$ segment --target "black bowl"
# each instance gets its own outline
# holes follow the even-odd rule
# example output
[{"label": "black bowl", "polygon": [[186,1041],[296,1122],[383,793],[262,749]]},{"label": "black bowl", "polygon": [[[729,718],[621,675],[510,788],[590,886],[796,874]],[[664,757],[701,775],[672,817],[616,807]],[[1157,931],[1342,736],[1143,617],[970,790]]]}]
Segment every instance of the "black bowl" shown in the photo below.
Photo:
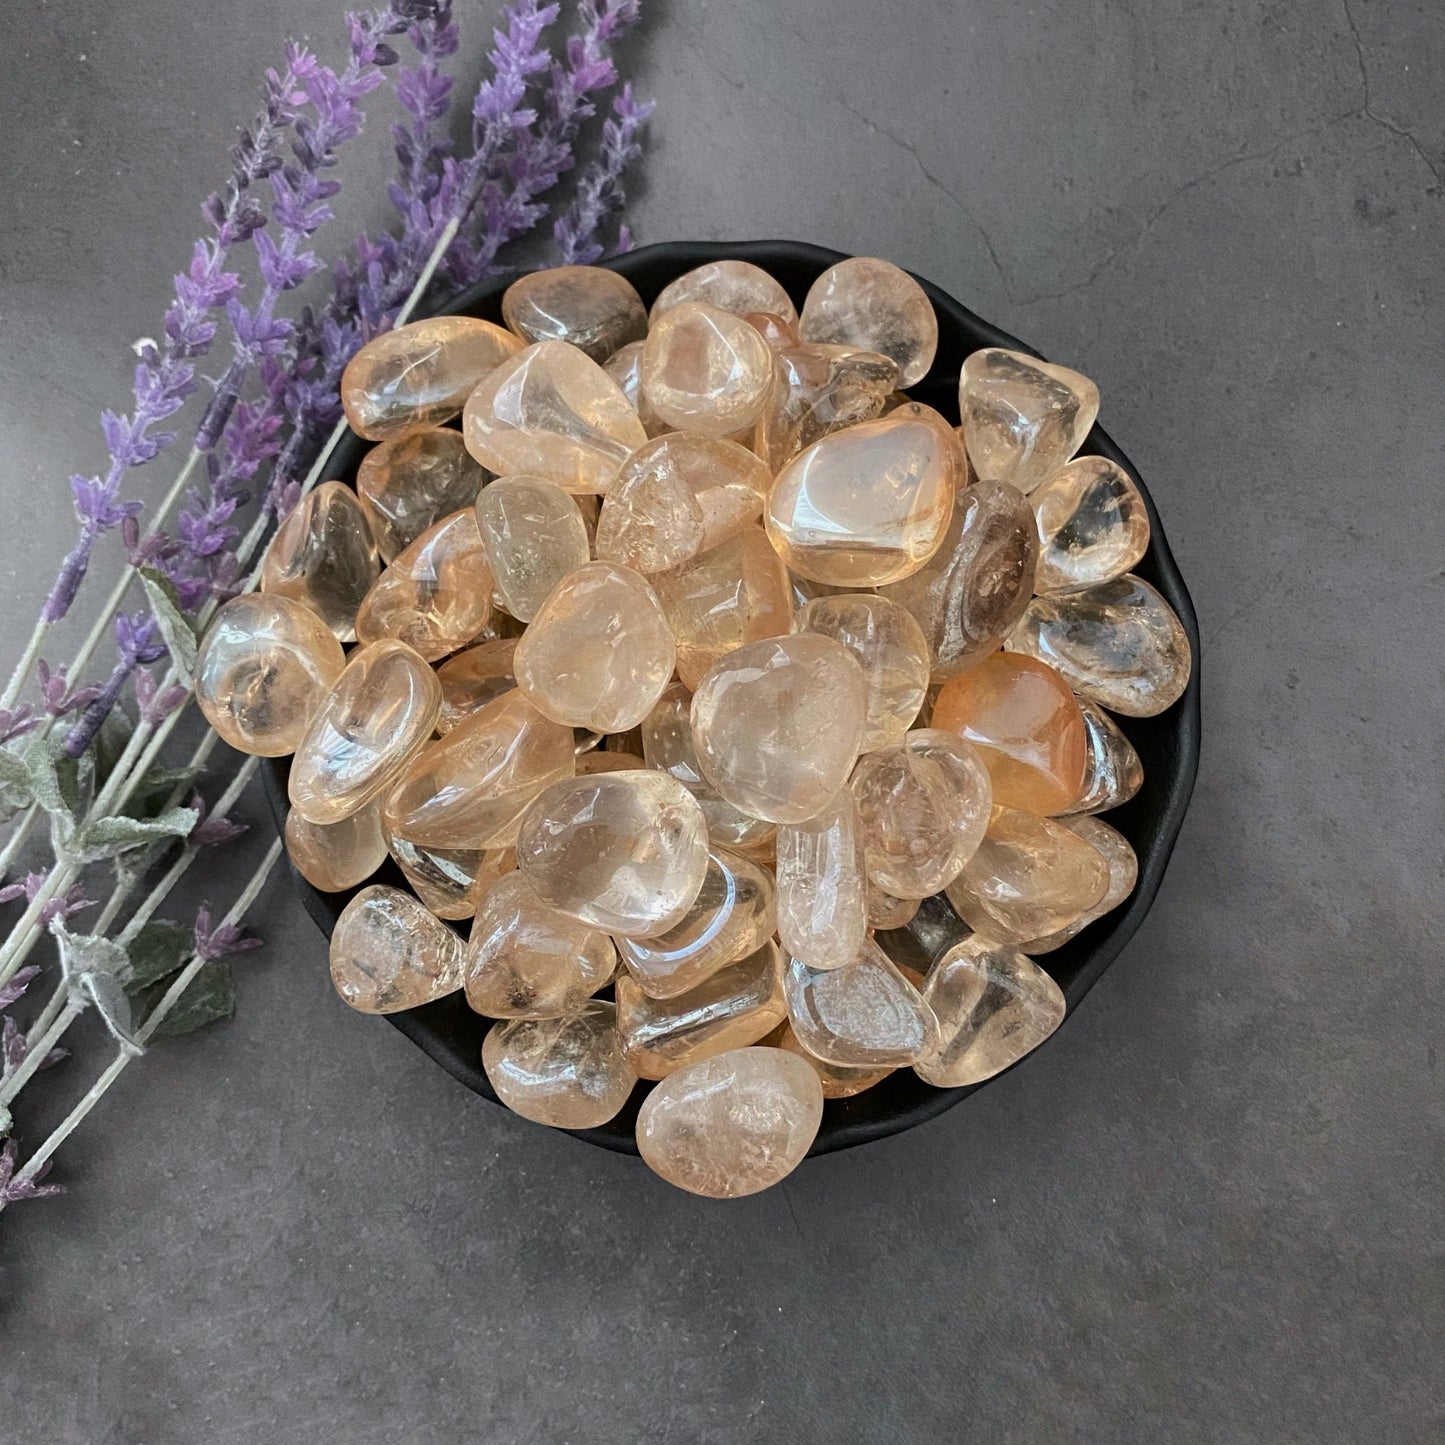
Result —
[{"label": "black bowl", "polygon": [[[1194,673],[1184,697],[1164,714],[1148,719],[1117,718],[1142,758],[1146,777],[1140,794],[1106,818],[1126,836],[1139,856],[1138,886],[1127,902],[1039,961],[1064,990],[1070,1015],[1141,924],[1156,895],[1185,814],[1196,775],[1200,743],[1199,633],[1194,609],[1138,470],[1097,425],[1082,450],[1119,462],[1139,483],[1152,527],[1152,545],[1136,571],[1157,587],[1180,617],[1196,657]],[[630,279],[647,303],[680,274],[711,260],[736,259],[757,263],[780,281],[800,308],[809,287],[821,272],[844,258],[842,253],[794,242],[656,244],[601,263]],[[939,1115],[982,1085],[938,1090],[903,1068],[866,1093],[828,1103],[811,1154],[826,1153],[906,1130]],[[390,1021],[454,1077],[494,1103],[497,1099],[480,1065],[481,1043],[490,1022],[471,1011],[459,993],[429,1005],[388,1016]],[[957,382],[964,357],[983,346],[1039,353],[985,322],[929,282],[919,278],[937,313],[940,331],[937,357],[928,377],[909,393],[957,422]],[[909,927],[879,935],[879,941],[895,959],[922,969],[967,931],[942,897],[926,901]],[[635,1117],[647,1086],[641,1085],[618,1117],[600,1128],[573,1132],[604,1149],[636,1154]],[[439,313],[474,315],[501,322],[501,296],[514,277],[502,276],[481,283]],[[329,895],[313,888],[292,871],[305,907],[326,937],[355,890]],[[288,759],[277,759],[262,773],[278,828],[285,821]],[[350,482],[370,444],[352,434],[338,447],[330,475]],[[399,869],[389,860],[372,880],[407,887]]]}]

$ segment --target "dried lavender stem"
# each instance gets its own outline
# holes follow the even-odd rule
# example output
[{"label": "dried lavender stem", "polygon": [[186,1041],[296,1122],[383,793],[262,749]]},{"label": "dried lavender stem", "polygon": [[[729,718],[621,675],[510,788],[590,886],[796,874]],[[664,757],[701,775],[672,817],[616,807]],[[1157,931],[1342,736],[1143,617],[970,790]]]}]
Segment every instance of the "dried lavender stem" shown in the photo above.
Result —
[{"label": "dried lavender stem", "polygon": [[39,805],[34,802],[27,807],[10,838],[0,852],[0,880],[8,875],[9,869],[16,856],[25,845],[41,812]]},{"label": "dried lavender stem", "polygon": [[[0,1084],[0,1108],[6,1108],[56,1045],[70,1025],[84,1010],[85,1004],[71,997],[34,1046],[30,1048],[18,1069]],[[62,988],[59,993],[66,994],[66,990]]]}]

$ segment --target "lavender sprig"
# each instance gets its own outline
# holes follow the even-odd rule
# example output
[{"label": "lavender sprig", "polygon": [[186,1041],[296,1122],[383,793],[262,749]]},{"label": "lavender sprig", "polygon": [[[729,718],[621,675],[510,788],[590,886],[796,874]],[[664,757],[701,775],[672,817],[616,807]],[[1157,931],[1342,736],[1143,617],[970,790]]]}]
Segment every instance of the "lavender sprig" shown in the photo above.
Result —
[{"label": "lavender sprig", "polygon": [[70,758],[78,758],[88,749],[120,697],[123,690],[138,667],[147,666],[165,656],[165,648],[159,637],[154,619],[142,612],[131,616],[122,612],[116,615],[114,625],[117,659],[109,678],[81,713],[79,719],[66,738],[64,751]]},{"label": "lavender sprig", "polygon": [[[601,258],[606,247],[597,237],[604,220],[625,206],[626,196],[622,180],[625,169],[642,155],[637,135],[656,102],[635,100],[630,85],[625,85],[613,104],[614,116],[604,123],[601,154],[583,170],[572,204],[554,224],[554,235],[563,264],[591,264]],[[630,249],[631,236],[623,226],[619,233],[617,250]]]}]

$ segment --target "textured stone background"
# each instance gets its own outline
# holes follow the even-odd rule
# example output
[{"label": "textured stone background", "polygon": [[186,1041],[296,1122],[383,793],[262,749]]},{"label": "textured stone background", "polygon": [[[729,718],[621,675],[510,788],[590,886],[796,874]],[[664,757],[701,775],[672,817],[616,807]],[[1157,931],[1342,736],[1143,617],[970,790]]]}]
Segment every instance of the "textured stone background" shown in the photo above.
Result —
[{"label": "textured stone background", "polygon": [[[807,1166],[776,1191],[722,1208],[670,1191],[633,1163],[523,1125],[460,1090],[396,1032],[336,1006],[313,929],[281,882],[263,900],[268,949],[245,962],[235,1022],[160,1050],[133,1071],[61,1156],[65,1198],[14,1210],[0,1223],[0,1439],[72,1442],[585,1442],[589,1445],[816,1440],[1415,1441],[1440,1431],[1441,945],[1441,546],[1445,12],[1429,0],[1038,0],[922,0],[884,10],[864,0],[662,4],[628,58],[659,107],[633,224],[640,238],[792,236],[896,258],[1102,385],[1105,422],[1148,479],[1197,602],[1206,641],[1206,750],[1196,801],[1153,916],[1067,1029],[1036,1061],[927,1129]],[[0,25],[0,484],[7,506],[0,584],[6,616],[28,619],[71,526],[64,478],[98,462],[97,409],[124,401],[130,340],[153,331],[234,131],[288,30],[337,53],[337,2],[56,1],[9,8]],[[383,219],[384,126],[356,154],[373,183],[353,213]],[[79,1080],[73,1068],[20,1121],[34,1141]],[[492,6],[458,3],[474,54]]]}]

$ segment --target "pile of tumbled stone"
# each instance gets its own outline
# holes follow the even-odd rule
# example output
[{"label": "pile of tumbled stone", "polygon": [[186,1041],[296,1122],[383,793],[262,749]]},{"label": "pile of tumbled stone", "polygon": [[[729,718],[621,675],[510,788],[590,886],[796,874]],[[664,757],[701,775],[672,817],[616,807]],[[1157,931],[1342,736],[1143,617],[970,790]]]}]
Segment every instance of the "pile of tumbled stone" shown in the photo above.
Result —
[{"label": "pile of tumbled stone", "polygon": [[[376,444],[350,487],[326,481],[283,521],[265,560],[261,590],[223,606],[202,644],[196,692],[213,727],[245,753],[292,757],[286,844],[297,870],[320,890],[363,884],[390,853],[412,888],[362,887],[334,928],[330,973],[343,1000],[372,1014],[414,1008],[458,991],[489,1020],[482,1063],[501,1101],[528,1119],[566,1129],[597,1127],[616,1117],[640,1079],[655,1081],[636,1122],[641,1155],[664,1179],[704,1195],[739,1196],[778,1182],[810,1148],[825,1106],[908,1068],[939,1088],[975,1083],[1007,1067],[1050,1035],[1065,1013],[1061,990],[1036,961],[1129,896],[1137,874],[1130,844],[1095,815],[1129,800],[1142,784],[1140,758],[1110,715],[1153,716],[1181,697],[1191,666],[1186,634],[1156,589],[1131,573],[1150,542],[1145,505],[1131,477],[1104,457],[1075,457],[1098,412],[1098,389],[1079,373],[999,348],[971,354],[959,379],[960,428],[907,395],[933,364],[939,325],[923,288],[888,261],[852,258],[821,274],[798,314],[782,285],[755,265],[723,260],[682,275],[647,308],[628,281],[608,269],[567,266],[522,277],[504,294],[504,327],[464,316],[416,322],[373,340],[349,364],[341,392],[352,429]],[[893,962],[875,935],[908,925],[922,900],[942,893],[970,931],[922,976]],[[469,943],[447,922],[472,918]]]}]

